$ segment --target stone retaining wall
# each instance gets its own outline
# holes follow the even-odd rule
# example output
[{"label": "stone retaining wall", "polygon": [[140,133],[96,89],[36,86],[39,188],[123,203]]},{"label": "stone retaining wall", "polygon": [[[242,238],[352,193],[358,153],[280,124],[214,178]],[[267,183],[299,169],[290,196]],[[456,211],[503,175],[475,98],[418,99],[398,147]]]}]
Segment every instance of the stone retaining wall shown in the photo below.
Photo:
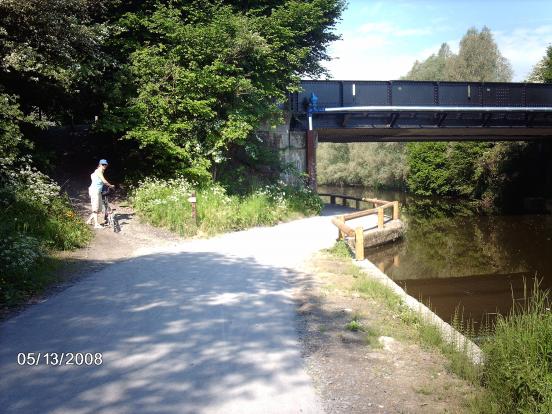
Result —
[{"label": "stone retaining wall", "polygon": [[257,131],[257,136],[265,142],[267,146],[278,152],[279,158],[284,166],[284,170],[281,175],[282,180],[290,184],[297,180],[297,175],[307,171],[307,166],[306,159],[307,155],[306,142],[306,133],[298,131],[289,131],[290,120],[287,116],[284,123],[273,128],[265,126],[261,130]]}]

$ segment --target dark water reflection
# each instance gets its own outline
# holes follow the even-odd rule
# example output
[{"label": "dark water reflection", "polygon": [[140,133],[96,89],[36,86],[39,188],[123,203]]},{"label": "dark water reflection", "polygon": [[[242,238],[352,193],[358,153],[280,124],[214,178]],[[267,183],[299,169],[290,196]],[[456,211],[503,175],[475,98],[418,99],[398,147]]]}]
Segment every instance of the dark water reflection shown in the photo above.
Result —
[{"label": "dark water reflection", "polygon": [[512,304],[512,297],[517,299],[523,297],[524,279],[530,287],[534,278],[539,278],[542,287],[552,288],[552,214],[501,214],[489,215],[482,212],[469,202],[439,198],[419,198],[399,192],[374,190],[363,188],[321,186],[318,192],[328,192],[401,201],[401,217],[407,224],[407,233],[403,241],[365,251],[367,258],[398,283],[405,288],[409,294],[428,303],[444,320],[450,320],[457,307],[464,310],[464,314],[479,322],[486,313],[507,312]]}]

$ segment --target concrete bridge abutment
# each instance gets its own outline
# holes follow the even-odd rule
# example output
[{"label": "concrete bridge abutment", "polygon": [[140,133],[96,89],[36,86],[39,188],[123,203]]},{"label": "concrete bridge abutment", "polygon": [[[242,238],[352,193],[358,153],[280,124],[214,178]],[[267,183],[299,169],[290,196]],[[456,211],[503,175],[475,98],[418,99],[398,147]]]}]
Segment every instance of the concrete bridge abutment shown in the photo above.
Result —
[{"label": "concrete bridge abutment", "polygon": [[257,136],[270,148],[276,153],[280,162],[282,168],[280,174],[280,178],[285,182],[289,184],[299,184],[307,182],[311,188],[316,189],[316,158],[317,136],[316,131],[302,131],[292,130],[290,127],[291,118],[290,114],[285,114],[283,123],[273,127],[268,126],[264,126],[256,132]]}]

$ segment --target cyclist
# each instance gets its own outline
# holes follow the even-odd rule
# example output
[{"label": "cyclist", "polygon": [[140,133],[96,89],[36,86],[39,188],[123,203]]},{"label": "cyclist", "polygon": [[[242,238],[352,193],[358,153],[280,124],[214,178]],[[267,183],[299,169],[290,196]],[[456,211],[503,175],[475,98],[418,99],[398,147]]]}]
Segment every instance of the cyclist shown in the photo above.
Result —
[{"label": "cyclist", "polygon": [[104,174],[108,164],[107,160],[101,159],[96,169],[91,175],[91,184],[89,188],[89,194],[91,201],[91,206],[92,212],[90,216],[87,221],[87,224],[94,224],[94,228],[103,228],[98,222],[98,218],[97,216],[101,209],[101,193],[104,185],[111,188],[115,187],[105,179]]}]

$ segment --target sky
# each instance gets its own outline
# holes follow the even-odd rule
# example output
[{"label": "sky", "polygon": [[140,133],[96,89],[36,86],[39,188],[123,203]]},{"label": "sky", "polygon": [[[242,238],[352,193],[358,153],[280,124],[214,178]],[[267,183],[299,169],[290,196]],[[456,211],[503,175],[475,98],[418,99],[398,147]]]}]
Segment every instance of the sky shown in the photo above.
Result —
[{"label": "sky", "polygon": [[342,16],[342,20],[336,27],[336,33],[341,35],[342,39],[332,43],[328,51],[333,60],[324,64],[334,79],[353,80],[394,80],[406,74],[416,60],[423,60],[437,51],[443,42],[448,43],[453,52],[457,53],[459,41],[471,26],[480,29],[484,26],[490,28],[501,52],[511,63],[514,73],[513,81],[524,81],[534,65],[544,56],[546,47],[552,43],[552,0],[457,0],[397,0],[389,1],[349,0],[347,9]]}]

